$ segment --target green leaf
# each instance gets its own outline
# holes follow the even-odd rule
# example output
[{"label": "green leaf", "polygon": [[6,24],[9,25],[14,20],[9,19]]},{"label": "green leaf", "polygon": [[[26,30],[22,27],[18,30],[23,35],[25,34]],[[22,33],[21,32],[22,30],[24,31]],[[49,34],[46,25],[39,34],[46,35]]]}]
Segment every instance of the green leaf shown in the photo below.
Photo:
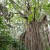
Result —
[{"label": "green leaf", "polygon": [[33,14],[30,14],[28,17],[28,21],[31,22],[33,19]]},{"label": "green leaf", "polygon": [[50,7],[50,3],[49,2],[48,7]]}]

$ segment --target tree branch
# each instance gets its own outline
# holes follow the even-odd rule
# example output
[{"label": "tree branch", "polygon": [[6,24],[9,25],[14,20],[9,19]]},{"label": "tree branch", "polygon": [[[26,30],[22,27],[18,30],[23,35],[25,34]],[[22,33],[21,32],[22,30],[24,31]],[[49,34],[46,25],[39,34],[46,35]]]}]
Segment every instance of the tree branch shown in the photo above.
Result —
[{"label": "tree branch", "polygon": [[9,0],[12,4],[13,6],[14,4],[14,7],[18,6],[20,8],[27,13],[29,13],[24,9],[19,5],[19,4],[14,2],[13,0]]},{"label": "tree branch", "polygon": [[[12,0],[9,1],[13,4],[13,5],[16,10],[16,6],[20,6],[18,7],[21,8],[24,12],[29,13],[19,5]],[[19,10],[17,10],[18,14],[20,14],[20,15],[24,17],[22,18],[28,19],[27,15],[26,14],[22,14]]]},{"label": "tree branch", "polygon": [[24,18],[27,20],[28,20],[28,18],[26,14],[22,14],[20,11],[16,11],[18,12],[13,14],[19,14]]}]

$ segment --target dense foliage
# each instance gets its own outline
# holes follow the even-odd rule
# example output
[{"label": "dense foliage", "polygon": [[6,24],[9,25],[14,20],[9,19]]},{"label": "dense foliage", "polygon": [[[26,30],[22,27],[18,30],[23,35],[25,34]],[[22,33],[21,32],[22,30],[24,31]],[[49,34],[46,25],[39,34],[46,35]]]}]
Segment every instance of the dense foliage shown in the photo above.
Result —
[{"label": "dense foliage", "polygon": [[[17,49],[19,49],[19,46],[21,50],[23,49],[24,50],[25,49],[26,50],[26,46],[25,48],[24,43],[22,46],[22,42],[18,40],[14,40],[10,35],[10,32],[7,26],[4,21],[4,19],[1,15],[0,18],[0,50],[9,50],[10,47],[12,49],[13,47],[14,50]],[[11,47],[12,45],[12,48]],[[14,49],[14,48],[15,48],[16,49]]]}]

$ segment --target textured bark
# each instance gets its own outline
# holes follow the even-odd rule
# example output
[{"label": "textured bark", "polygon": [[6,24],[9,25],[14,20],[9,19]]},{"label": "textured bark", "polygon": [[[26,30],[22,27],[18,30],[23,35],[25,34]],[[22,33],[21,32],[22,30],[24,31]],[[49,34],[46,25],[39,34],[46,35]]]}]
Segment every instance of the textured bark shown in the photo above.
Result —
[{"label": "textured bark", "polygon": [[28,26],[25,36],[25,43],[29,50],[46,50],[46,46],[49,47],[47,39],[47,33],[45,33],[43,28],[44,26],[45,25],[40,25],[40,28],[39,26],[39,22],[35,21],[32,21],[31,25],[29,22]]},{"label": "textured bark", "polygon": [[24,37],[25,41],[24,39],[25,44],[28,48],[30,50],[47,50],[47,47],[49,47],[48,38],[48,32],[46,28],[46,31],[44,31],[44,26],[47,28],[49,27],[47,27],[47,23],[46,16],[44,20],[44,18],[39,22],[35,20],[34,22],[34,20],[30,23],[27,22],[27,28],[25,34],[25,39]]}]

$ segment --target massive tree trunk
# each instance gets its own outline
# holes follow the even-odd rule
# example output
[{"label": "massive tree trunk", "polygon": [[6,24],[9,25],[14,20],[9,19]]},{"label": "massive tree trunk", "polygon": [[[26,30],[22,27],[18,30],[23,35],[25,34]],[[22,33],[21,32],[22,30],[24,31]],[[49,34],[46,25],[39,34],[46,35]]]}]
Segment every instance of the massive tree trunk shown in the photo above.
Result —
[{"label": "massive tree trunk", "polygon": [[25,37],[25,44],[28,48],[30,50],[48,50],[49,45],[48,42],[48,32],[46,31],[45,33],[44,28],[44,26],[47,26],[47,21],[48,20],[44,19],[40,22],[39,22],[35,20],[34,22],[34,19],[31,23],[27,23],[27,27]]}]

